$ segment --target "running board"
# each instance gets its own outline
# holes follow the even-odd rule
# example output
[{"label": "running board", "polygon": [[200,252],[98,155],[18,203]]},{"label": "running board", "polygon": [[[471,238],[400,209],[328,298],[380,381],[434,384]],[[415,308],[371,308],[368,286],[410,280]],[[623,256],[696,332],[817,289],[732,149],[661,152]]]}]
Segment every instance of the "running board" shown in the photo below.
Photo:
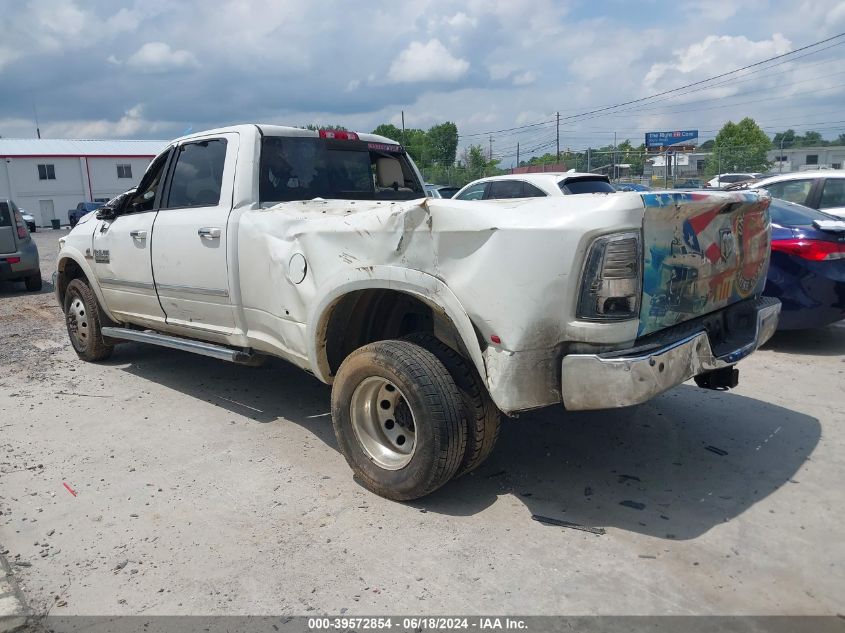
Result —
[{"label": "running board", "polygon": [[101,332],[104,337],[151,344],[193,353],[240,364],[249,364],[256,358],[253,353],[201,341],[162,334],[150,331],[142,331],[116,327],[102,327]]}]

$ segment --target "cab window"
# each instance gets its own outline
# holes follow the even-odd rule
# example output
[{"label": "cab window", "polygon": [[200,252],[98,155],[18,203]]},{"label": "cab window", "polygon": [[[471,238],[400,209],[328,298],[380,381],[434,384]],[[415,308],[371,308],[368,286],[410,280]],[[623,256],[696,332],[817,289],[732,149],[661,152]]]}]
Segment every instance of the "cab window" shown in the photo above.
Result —
[{"label": "cab window", "polygon": [[131,197],[125,207],[125,212],[130,213],[147,211],[153,209],[158,191],[163,179],[163,174],[169,154],[169,150],[156,158],[150,166],[144,176],[136,191]]},{"label": "cab window", "polygon": [[227,144],[226,139],[214,139],[184,144],[178,150],[166,204],[164,208],[208,207],[218,205],[220,201]]},{"label": "cab window", "polygon": [[484,197],[484,193],[488,183],[478,183],[471,186],[462,193],[456,196],[456,199],[461,200],[480,200]]}]

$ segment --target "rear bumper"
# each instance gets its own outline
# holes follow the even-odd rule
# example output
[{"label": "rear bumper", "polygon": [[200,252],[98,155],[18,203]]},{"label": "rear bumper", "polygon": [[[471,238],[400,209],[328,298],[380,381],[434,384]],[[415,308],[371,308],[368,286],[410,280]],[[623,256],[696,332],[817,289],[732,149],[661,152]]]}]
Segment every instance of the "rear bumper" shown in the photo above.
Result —
[{"label": "rear bumper", "polygon": [[751,307],[756,316],[744,336],[736,336],[718,346],[718,352],[714,353],[708,334],[704,329],[685,335],[674,341],[639,352],[595,354],[574,354],[565,356],[562,362],[562,398],[567,410],[581,410],[625,407],[642,403],[697,375],[732,365],[750,354],[769,339],[776,331],[781,305],[776,299],[762,298]]},{"label": "rear bumper", "polygon": [[[40,265],[37,248],[31,242],[22,244],[19,251],[0,255],[0,281],[22,279],[36,272],[40,272]],[[8,258],[17,258],[21,261],[14,263],[9,263]]]}]

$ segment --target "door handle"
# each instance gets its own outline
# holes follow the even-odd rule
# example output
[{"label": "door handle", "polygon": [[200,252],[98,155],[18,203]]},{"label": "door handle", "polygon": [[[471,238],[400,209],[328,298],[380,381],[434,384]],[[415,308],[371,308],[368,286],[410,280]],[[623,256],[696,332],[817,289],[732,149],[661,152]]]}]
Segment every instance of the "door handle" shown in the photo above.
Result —
[{"label": "door handle", "polygon": [[203,227],[198,230],[198,234],[201,238],[206,239],[219,239],[221,236],[221,229],[217,227]]},{"label": "door handle", "polygon": [[144,240],[147,236],[147,231],[145,230],[134,230],[130,231],[130,236],[134,239]]}]

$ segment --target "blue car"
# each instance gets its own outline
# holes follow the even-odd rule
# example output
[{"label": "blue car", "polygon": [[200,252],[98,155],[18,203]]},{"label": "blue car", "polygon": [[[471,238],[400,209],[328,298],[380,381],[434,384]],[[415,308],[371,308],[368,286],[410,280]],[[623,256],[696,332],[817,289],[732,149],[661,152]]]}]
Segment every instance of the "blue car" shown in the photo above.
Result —
[{"label": "blue car", "polygon": [[807,207],[778,199],[773,199],[770,208],[772,223],[772,245],[771,260],[764,295],[781,299],[782,309],[778,329],[804,329],[821,327],[845,318],[845,221]]}]

